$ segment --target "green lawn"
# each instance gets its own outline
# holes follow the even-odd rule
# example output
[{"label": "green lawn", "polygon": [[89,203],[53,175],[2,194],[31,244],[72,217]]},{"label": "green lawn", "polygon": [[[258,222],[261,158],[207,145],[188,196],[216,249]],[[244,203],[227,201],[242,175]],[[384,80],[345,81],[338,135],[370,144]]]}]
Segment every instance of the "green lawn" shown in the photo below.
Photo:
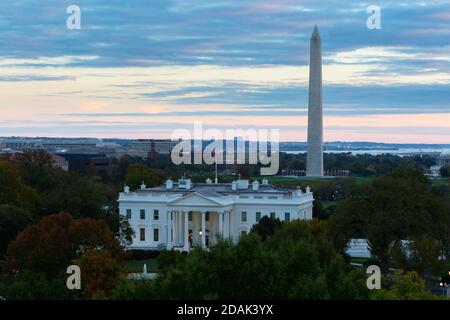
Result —
[{"label": "green lawn", "polygon": [[[310,186],[317,185],[323,183],[327,183],[338,178],[323,178],[301,177],[296,178],[292,177],[275,176],[265,177],[261,177],[261,176],[256,179],[260,180],[264,178],[268,179],[270,182],[274,184],[287,186],[310,185]],[[355,183],[362,184],[370,182],[372,178],[370,177],[343,177],[339,179],[354,179]]]},{"label": "green lawn", "polygon": [[264,178],[268,179],[271,183],[280,185],[291,186],[296,186],[301,184],[303,185],[308,184],[312,184],[310,185],[321,183],[325,183],[333,179],[328,179],[324,178],[324,179],[319,178],[303,177],[295,178],[291,177],[275,176],[271,176],[269,177],[259,177],[256,179],[261,180]]},{"label": "green lawn", "polygon": [[371,258],[356,257],[352,257],[351,260],[352,263],[355,263],[362,264],[370,259]]},{"label": "green lawn", "polygon": [[436,186],[449,186],[450,184],[450,179],[446,178],[430,178],[431,183]]},{"label": "green lawn", "polygon": [[123,262],[123,266],[131,273],[142,273],[144,264],[145,262],[147,265],[147,272],[158,272],[158,266],[157,259],[155,258],[149,258],[151,259],[137,260],[126,260]]},{"label": "green lawn", "polygon": [[324,209],[327,209],[331,207],[335,207],[337,202],[335,201],[321,201],[321,203]]}]

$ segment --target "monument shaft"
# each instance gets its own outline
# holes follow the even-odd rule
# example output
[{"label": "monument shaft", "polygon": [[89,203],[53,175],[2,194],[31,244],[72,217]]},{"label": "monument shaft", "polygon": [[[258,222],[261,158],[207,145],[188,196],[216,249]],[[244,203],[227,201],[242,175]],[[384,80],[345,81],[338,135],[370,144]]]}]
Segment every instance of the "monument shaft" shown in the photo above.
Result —
[{"label": "monument shaft", "polygon": [[310,49],[310,63],[309,86],[308,122],[307,157],[307,176],[323,176],[323,125],[322,90],[322,65],[321,44],[321,40],[317,26],[316,26],[311,38]]}]

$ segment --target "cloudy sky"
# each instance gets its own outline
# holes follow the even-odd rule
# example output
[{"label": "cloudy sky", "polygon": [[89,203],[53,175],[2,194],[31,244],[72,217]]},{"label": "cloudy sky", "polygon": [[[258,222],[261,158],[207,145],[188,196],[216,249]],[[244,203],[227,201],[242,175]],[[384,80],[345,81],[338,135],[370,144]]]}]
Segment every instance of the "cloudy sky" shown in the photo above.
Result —
[{"label": "cloudy sky", "polygon": [[[145,138],[169,137],[175,128],[193,128],[193,121],[202,121],[205,126],[217,128],[278,128],[283,141],[306,141],[309,46],[309,39],[315,24],[319,27],[323,43],[325,140],[427,143],[450,143],[450,0],[343,1],[339,0],[128,0],[12,0],[0,2],[0,136],[78,136]],[[67,30],[66,25],[66,8],[73,3],[81,7],[81,30]],[[366,27],[367,7],[372,4],[381,6],[381,30],[371,30]]]}]

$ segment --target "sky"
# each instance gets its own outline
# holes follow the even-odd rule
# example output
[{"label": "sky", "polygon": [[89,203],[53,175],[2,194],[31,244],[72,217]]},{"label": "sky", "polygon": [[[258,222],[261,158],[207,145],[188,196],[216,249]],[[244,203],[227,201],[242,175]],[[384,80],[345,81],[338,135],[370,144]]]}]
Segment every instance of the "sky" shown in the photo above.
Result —
[{"label": "sky", "polygon": [[[317,23],[322,39],[323,71],[324,141],[364,141],[402,143],[450,143],[450,0],[345,1],[339,0],[165,0],[11,0],[0,2],[0,136],[24,136],[126,138],[169,138],[174,130],[181,128],[193,129],[194,122],[202,122],[204,127],[222,130],[236,128],[279,129],[281,141],[305,141],[307,124],[309,44],[312,31]],[[66,26],[68,5],[78,5],[81,10],[81,30],[69,30]],[[366,22],[370,15],[367,11],[369,5],[378,5],[381,10],[381,29],[368,29]]]}]

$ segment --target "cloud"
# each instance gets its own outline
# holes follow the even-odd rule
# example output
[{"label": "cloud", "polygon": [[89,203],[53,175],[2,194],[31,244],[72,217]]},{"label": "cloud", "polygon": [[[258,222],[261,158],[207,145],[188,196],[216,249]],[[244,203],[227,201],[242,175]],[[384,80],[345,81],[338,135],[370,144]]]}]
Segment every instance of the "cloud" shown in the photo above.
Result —
[{"label": "cloud", "polygon": [[10,76],[0,76],[0,82],[24,82],[45,81],[51,81],[70,80],[75,80],[75,77],[67,76],[48,76],[42,75],[44,76],[32,75],[14,75]]},{"label": "cloud", "polygon": [[[65,26],[66,8],[72,2],[56,0],[28,0],[0,3],[0,87],[2,98],[0,105],[0,119],[22,119],[26,122],[46,117],[53,120],[67,114],[77,114],[86,119],[89,113],[109,115],[120,114],[126,117],[171,117],[184,123],[196,117],[215,117],[231,119],[239,115],[251,122],[276,116],[288,121],[293,117],[304,117],[308,98],[309,39],[314,25],[319,25],[323,43],[324,108],[327,116],[367,116],[385,114],[408,114],[412,116],[424,111],[432,115],[450,111],[448,87],[450,83],[449,2],[444,0],[422,1],[377,1],[381,7],[382,30],[366,29],[367,2],[356,0],[344,2],[337,0],[280,0],[275,2],[266,0],[172,0],[160,1],[134,0],[132,5],[120,0],[77,0],[82,12],[82,30],[67,30]],[[408,131],[413,139],[416,128]],[[355,128],[354,135],[365,136]]]}]

